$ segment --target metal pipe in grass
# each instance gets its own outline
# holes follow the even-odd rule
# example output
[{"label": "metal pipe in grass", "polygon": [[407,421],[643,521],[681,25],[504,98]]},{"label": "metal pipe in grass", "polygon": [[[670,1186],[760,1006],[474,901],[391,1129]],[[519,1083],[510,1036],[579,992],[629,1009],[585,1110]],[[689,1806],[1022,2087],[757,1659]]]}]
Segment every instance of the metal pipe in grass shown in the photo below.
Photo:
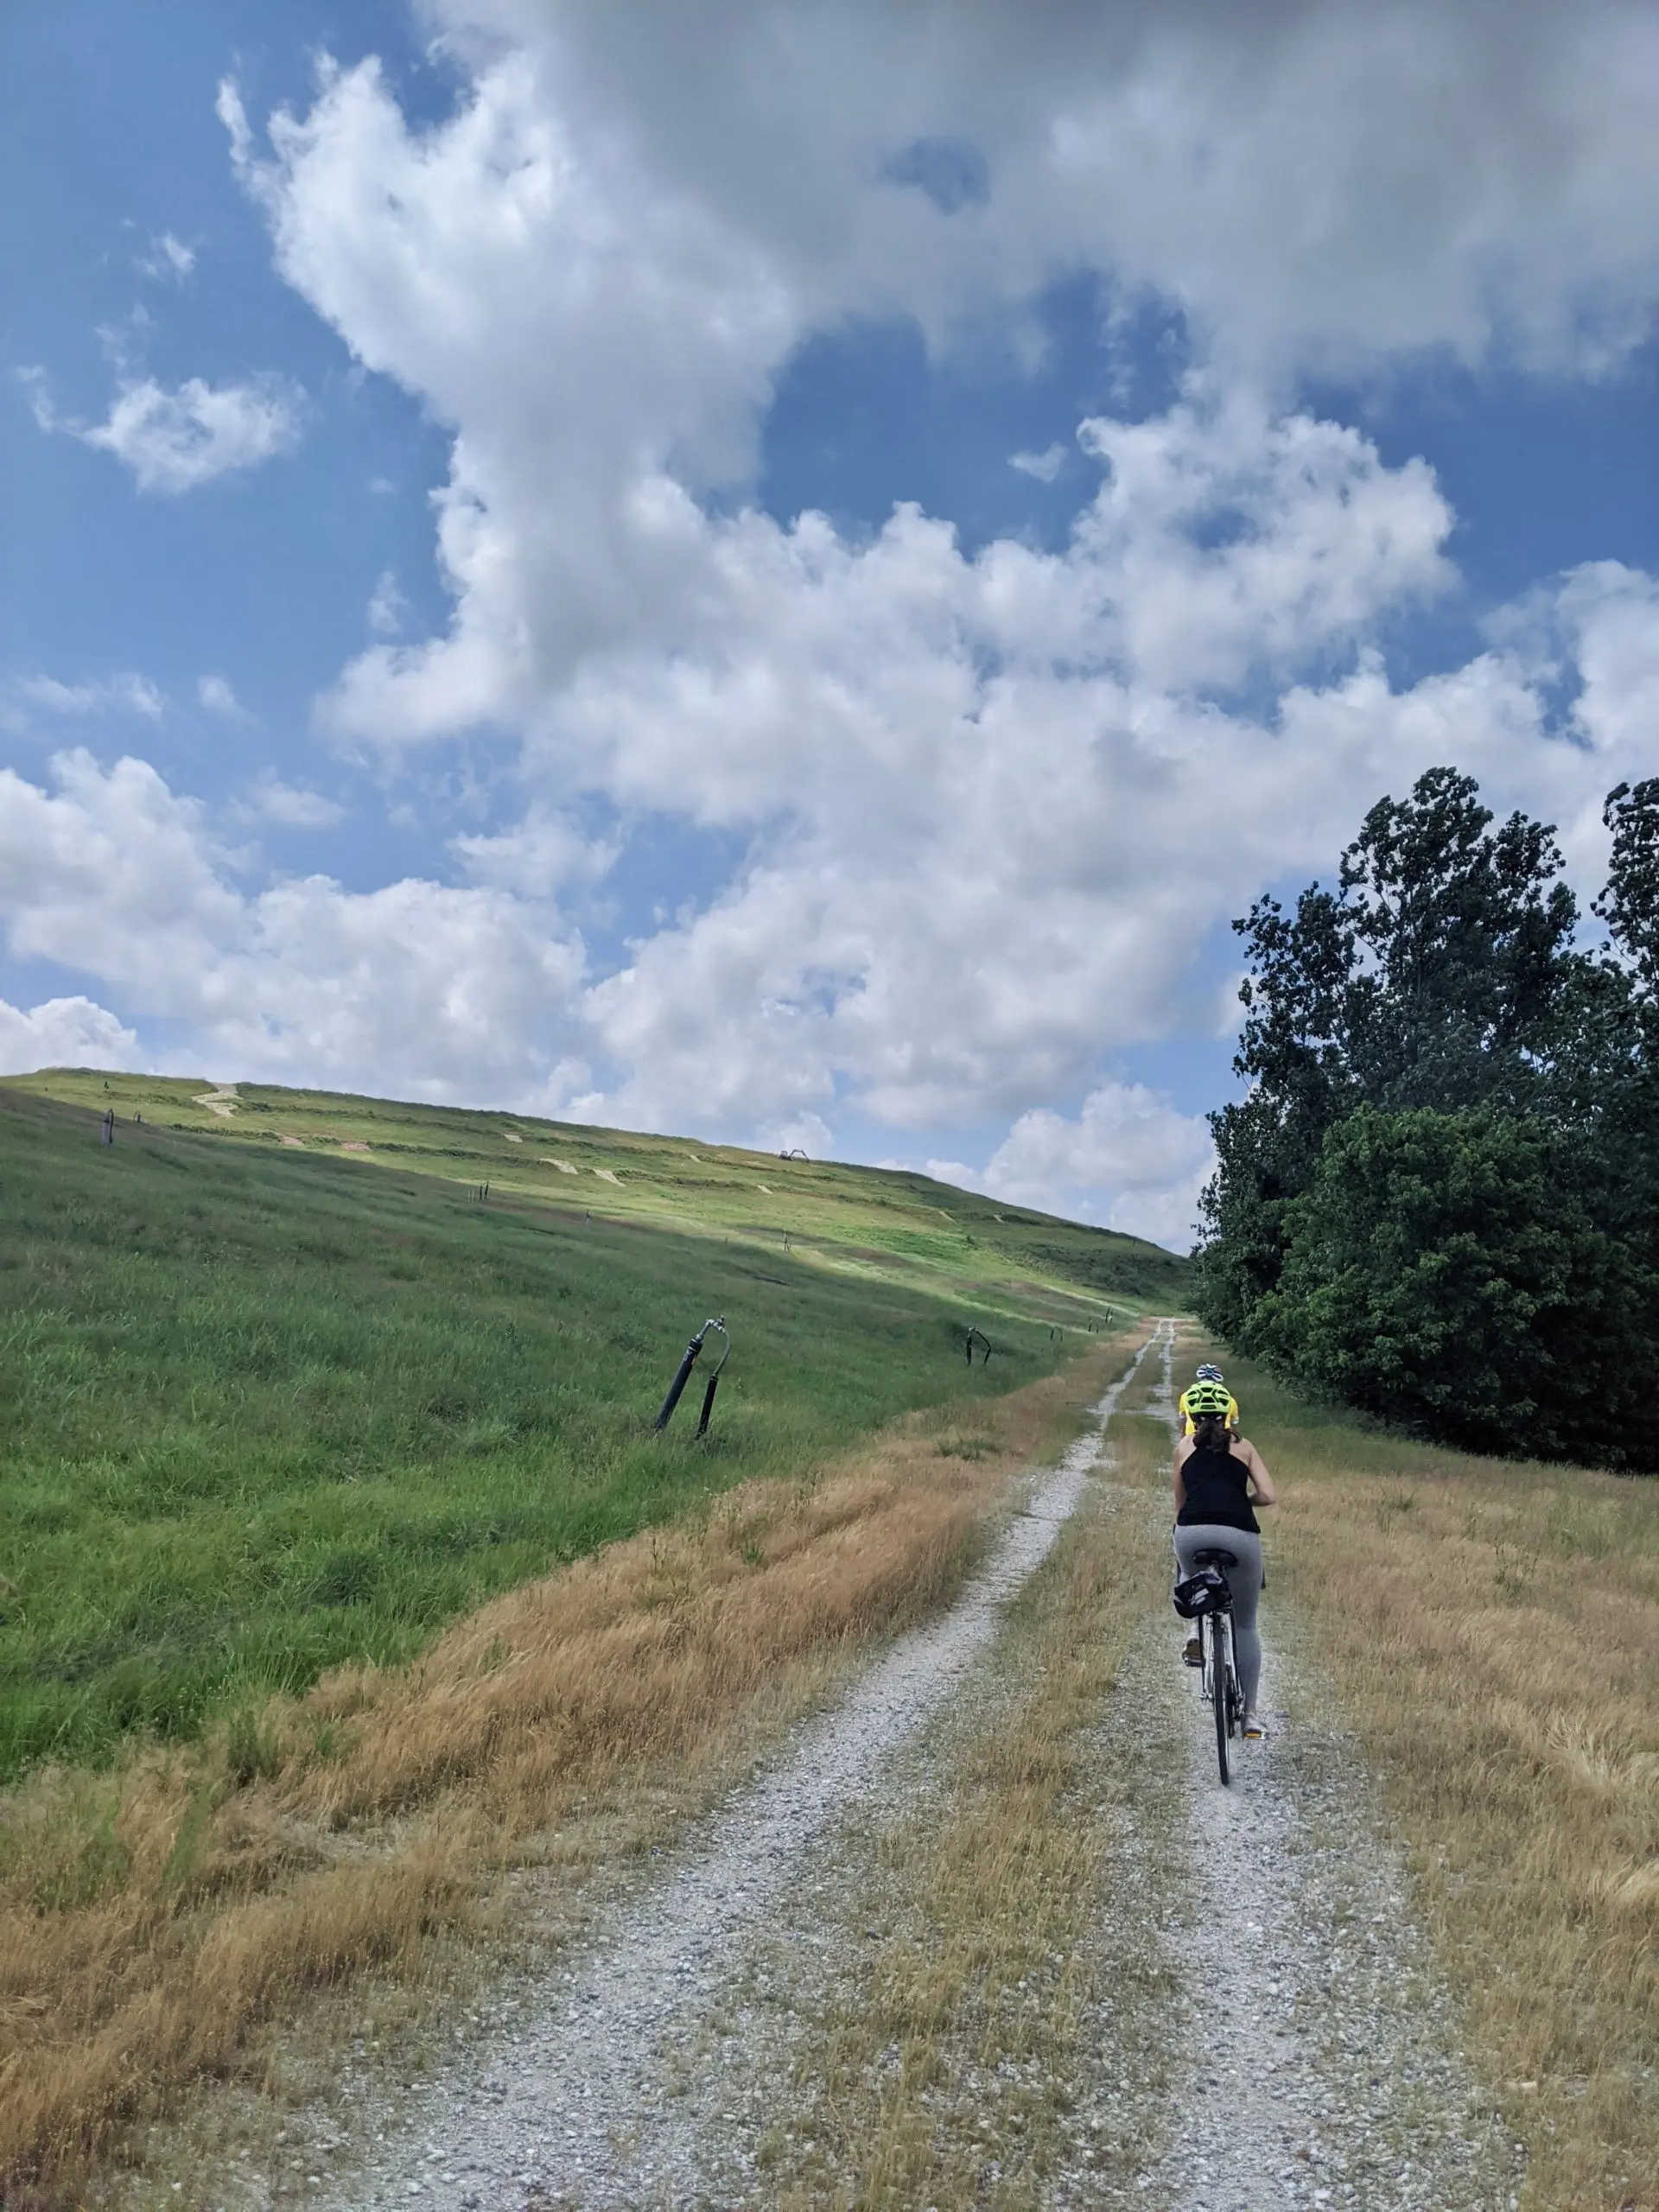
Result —
[{"label": "metal pipe in grass", "polygon": [[696,1435],[701,1438],[707,1431],[720,1377],[731,1353],[731,1338],[722,1317],[710,1317],[690,1339],[653,1425],[658,1433],[665,1428],[679,1401],[710,1331],[719,1333],[724,1341],[721,1358],[709,1376]]}]

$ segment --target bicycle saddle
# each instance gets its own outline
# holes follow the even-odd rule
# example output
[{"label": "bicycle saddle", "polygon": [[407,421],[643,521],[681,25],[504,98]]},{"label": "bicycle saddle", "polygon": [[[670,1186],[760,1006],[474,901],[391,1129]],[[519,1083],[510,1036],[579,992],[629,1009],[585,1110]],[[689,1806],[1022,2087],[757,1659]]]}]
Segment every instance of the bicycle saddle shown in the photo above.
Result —
[{"label": "bicycle saddle", "polygon": [[1238,1564],[1236,1554],[1226,1549],[1207,1548],[1195,1552],[1192,1556],[1195,1567],[1217,1567],[1224,1569],[1231,1567]]}]

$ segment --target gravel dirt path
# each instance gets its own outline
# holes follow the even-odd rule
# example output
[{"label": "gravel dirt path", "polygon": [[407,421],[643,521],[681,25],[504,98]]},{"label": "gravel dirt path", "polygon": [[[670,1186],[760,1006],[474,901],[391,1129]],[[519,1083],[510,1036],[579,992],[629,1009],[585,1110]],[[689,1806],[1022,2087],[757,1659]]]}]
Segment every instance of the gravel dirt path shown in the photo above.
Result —
[{"label": "gravel dirt path", "polygon": [[[1262,1686],[1270,1738],[1244,1751],[1234,1788],[1222,1791],[1193,1677],[1179,1665],[1173,1616],[1141,1635],[1101,1719],[1098,1811],[1112,1906],[1093,1943],[1093,1990],[1052,2097],[1060,2146],[1007,2195],[997,2158],[963,2202],[1243,2212],[1278,2206],[1355,2206],[1370,2212],[1500,2212],[1519,2201],[1515,2148],[1459,2058],[1454,2017],[1411,1920],[1401,1868],[1316,1673],[1263,1606],[1272,1646]],[[1108,1424],[1148,1354],[1162,1374],[1141,1418],[1169,1419],[1173,1325],[1162,1323],[1059,1466],[1037,1475],[982,1571],[941,1620],[900,1640],[836,1711],[805,1729],[561,1971],[563,1977],[391,2113],[372,2167],[308,2195],[344,2212],[415,2202],[502,2212],[861,2202],[855,2176],[815,2166],[813,2062],[827,2018],[856,1989],[861,1952],[905,1907],[882,1824],[925,1817],[947,1755],[1009,1709],[1008,1603],[1039,1569],[1085,1498],[1096,1527],[1166,1542],[1167,1502],[1144,1488],[1099,1481]],[[944,2101],[941,2128],[974,2126],[972,2107]],[[972,2076],[966,2094],[995,2101],[1008,2082]]]}]

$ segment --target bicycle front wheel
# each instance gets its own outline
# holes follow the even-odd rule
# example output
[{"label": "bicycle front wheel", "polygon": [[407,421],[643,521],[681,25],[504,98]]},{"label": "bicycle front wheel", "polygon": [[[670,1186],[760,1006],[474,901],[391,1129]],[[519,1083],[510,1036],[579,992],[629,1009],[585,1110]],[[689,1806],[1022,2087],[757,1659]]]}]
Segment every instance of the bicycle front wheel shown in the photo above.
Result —
[{"label": "bicycle front wheel", "polygon": [[1213,1685],[1212,1708],[1215,1720],[1217,1760],[1220,1780],[1224,1785],[1229,1784],[1230,1687],[1230,1669],[1224,1615],[1214,1611],[1208,1618],[1211,1681]]}]

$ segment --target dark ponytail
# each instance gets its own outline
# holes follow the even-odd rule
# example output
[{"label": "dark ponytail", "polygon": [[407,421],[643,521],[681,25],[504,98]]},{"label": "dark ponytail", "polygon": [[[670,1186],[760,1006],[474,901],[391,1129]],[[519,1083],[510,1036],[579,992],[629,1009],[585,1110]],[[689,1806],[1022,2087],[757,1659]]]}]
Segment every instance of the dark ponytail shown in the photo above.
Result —
[{"label": "dark ponytail", "polygon": [[1229,1425],[1224,1414],[1204,1414],[1194,1417],[1192,1440],[1195,1449],[1230,1452],[1232,1440]]}]

